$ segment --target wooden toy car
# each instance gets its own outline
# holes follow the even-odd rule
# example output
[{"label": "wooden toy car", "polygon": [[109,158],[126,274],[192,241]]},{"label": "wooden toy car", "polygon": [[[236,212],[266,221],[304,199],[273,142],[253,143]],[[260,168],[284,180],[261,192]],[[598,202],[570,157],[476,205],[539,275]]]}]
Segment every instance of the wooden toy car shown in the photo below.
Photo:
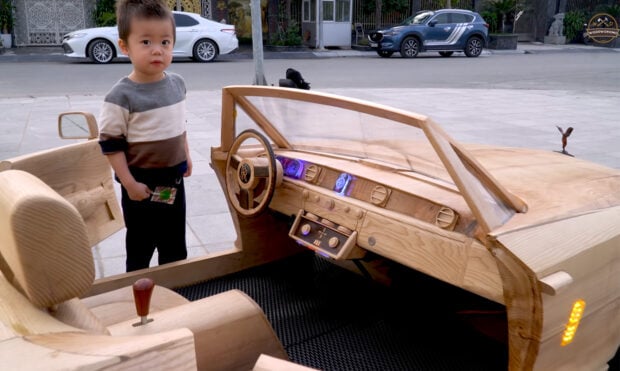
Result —
[{"label": "wooden toy car", "polygon": [[[414,368],[415,362],[429,362],[424,369],[442,369],[446,363],[428,355],[423,361],[409,359],[416,350],[406,340],[436,331],[448,347],[468,350],[453,362],[463,368],[525,370],[595,370],[615,367],[620,338],[620,171],[554,152],[459,143],[428,117],[368,102],[314,91],[260,86],[230,86],[222,89],[221,144],[211,149],[211,163],[227,200],[238,238],[228,251],[94,281],[89,247],[123,227],[109,166],[99,150],[93,116],[77,114],[60,115],[60,126],[67,137],[68,122],[90,130],[91,140],[0,162],[0,252],[2,256],[0,287],[0,355],[11,366],[58,368],[130,368],[147,365],[151,368],[208,369],[373,369],[374,363],[365,356],[399,359],[399,366],[384,365],[384,369]],[[260,270],[260,275],[281,264],[290,266],[286,278],[317,271],[291,268],[298,257],[328,262],[331,269],[355,276],[312,277],[292,295],[271,297],[273,308],[285,307],[291,297],[302,297],[317,288],[340,306],[310,309],[312,320],[341,332],[337,345],[317,346],[309,351],[283,338],[289,336],[257,294],[248,296],[236,289],[189,302],[178,293]],[[130,287],[138,278],[150,278],[156,283],[150,314],[153,321],[136,327]],[[393,303],[388,296],[374,296],[376,290],[398,294],[398,320],[370,318]],[[348,329],[353,320],[381,325],[360,340]],[[380,348],[380,333],[400,343],[406,356],[395,356],[398,346]],[[441,323],[444,305],[466,309]],[[466,318],[477,330],[469,333],[454,324],[455,318]],[[267,285],[265,276],[250,276],[249,283]],[[306,339],[325,337],[325,331],[309,334]],[[477,344],[479,331],[492,337]],[[360,290],[356,280],[373,283]],[[293,328],[301,318],[287,318]]]}]

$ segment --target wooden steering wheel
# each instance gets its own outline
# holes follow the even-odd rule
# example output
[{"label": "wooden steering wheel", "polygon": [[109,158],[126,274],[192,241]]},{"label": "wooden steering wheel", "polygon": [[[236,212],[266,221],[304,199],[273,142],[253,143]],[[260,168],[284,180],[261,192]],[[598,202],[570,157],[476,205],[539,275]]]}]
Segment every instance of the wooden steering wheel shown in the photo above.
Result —
[{"label": "wooden steering wheel", "polygon": [[[253,129],[248,129],[239,134],[235,139],[228,154],[226,162],[226,188],[229,200],[236,211],[240,214],[247,217],[253,217],[258,215],[266,209],[272,198],[276,187],[282,178],[282,166],[276,159],[274,153],[268,140],[264,135]],[[248,138],[259,142],[265,151],[255,156],[256,151],[252,151],[253,155],[244,157],[237,152]]]}]

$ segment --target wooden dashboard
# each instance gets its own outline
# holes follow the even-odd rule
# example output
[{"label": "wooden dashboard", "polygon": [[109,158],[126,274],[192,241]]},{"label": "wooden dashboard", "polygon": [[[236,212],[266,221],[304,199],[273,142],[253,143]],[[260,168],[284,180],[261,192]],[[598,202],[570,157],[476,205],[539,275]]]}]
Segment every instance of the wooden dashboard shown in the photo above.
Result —
[{"label": "wooden dashboard", "polygon": [[[285,151],[276,151],[276,158],[282,165],[284,176],[270,204],[270,209],[296,218],[289,232],[290,237],[321,255],[337,260],[358,259],[371,252],[498,302],[503,303],[501,280],[494,260],[483,245],[476,240],[477,224],[463,199],[453,186],[443,181],[412,173],[360,162],[356,159],[328,157],[312,153]],[[433,201],[420,195],[429,194],[436,196]],[[369,179],[381,179],[380,183]]]}]

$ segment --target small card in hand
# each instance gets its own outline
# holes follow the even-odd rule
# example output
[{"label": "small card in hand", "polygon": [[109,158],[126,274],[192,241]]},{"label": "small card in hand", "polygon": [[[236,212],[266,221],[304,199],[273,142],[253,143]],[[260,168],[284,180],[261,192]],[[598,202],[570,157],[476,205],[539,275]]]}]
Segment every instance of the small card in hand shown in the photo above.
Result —
[{"label": "small card in hand", "polygon": [[151,199],[152,202],[159,202],[169,204],[173,204],[176,196],[177,188],[171,187],[157,186],[152,194]]}]

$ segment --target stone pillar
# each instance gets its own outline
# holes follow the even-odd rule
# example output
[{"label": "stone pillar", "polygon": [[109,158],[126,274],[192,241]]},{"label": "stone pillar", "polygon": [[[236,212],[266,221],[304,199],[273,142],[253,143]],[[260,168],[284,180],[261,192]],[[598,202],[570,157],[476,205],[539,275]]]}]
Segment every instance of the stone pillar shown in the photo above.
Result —
[{"label": "stone pillar", "polygon": [[543,41],[545,36],[547,35],[548,29],[551,24],[554,14],[555,16],[556,2],[558,0],[539,0],[537,1],[533,1],[530,3],[533,7],[534,21],[534,28],[533,33],[536,41]]},{"label": "stone pillar", "polygon": [[558,13],[565,13],[567,9],[567,0],[558,0],[557,14]]}]

